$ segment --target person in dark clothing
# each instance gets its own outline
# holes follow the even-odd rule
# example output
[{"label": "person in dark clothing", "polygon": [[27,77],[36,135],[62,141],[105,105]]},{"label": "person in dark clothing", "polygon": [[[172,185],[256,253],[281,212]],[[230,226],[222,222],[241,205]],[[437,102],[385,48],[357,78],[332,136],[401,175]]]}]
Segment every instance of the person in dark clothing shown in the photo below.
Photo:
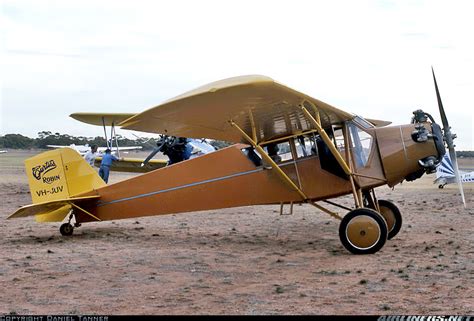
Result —
[{"label": "person in dark clothing", "polygon": [[192,150],[192,146],[188,144],[187,138],[181,137],[173,137],[169,138],[164,138],[168,140],[163,145],[161,149],[164,155],[168,156],[169,160],[168,165],[174,164],[190,158]]},{"label": "person in dark clothing", "polygon": [[119,159],[113,155],[112,156],[111,151],[110,149],[106,149],[105,154],[103,155],[99,171],[99,175],[107,184],[108,182],[109,175],[110,169],[111,164],[112,166],[113,161],[118,161]]}]

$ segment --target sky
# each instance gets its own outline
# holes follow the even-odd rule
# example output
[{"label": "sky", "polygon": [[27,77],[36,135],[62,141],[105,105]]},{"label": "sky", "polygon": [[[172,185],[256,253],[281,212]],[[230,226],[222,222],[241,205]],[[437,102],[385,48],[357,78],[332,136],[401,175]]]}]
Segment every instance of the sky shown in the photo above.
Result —
[{"label": "sky", "polygon": [[[75,112],[140,112],[192,89],[217,80],[242,75],[258,74],[268,76],[281,83],[346,111],[366,117],[389,120],[396,124],[409,123],[414,110],[422,108],[440,122],[431,71],[434,67],[445,110],[452,129],[459,136],[455,141],[458,150],[473,150],[474,122],[474,25],[472,1],[374,1],[256,0],[142,1],[70,0],[66,1],[0,0],[0,56],[0,134],[17,133],[33,137],[44,130],[88,137],[104,134],[102,128],[81,123],[68,116]],[[130,131],[119,130],[119,134],[133,138]],[[136,133],[140,136],[152,136],[145,133]]]}]

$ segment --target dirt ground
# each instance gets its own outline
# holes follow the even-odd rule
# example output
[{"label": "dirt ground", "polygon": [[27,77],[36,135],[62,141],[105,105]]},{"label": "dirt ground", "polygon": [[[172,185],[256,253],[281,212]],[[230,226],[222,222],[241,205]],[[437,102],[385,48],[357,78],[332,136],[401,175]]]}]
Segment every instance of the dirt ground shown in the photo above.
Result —
[{"label": "dirt ground", "polygon": [[[37,314],[341,314],[474,314],[474,251],[473,246],[474,184],[464,184],[469,209],[463,209],[456,186],[450,185],[441,190],[432,184],[433,174],[416,181],[399,185],[393,190],[383,187],[377,189],[378,197],[394,201],[400,208],[404,220],[401,232],[377,254],[361,256],[352,255],[343,248],[338,238],[338,222],[309,205],[296,206],[293,216],[279,216],[279,206],[257,206],[107,222],[85,224],[70,237],[62,237],[58,232],[59,224],[36,224],[32,218],[9,220],[4,219],[20,206],[30,204],[31,200],[22,162],[31,152],[11,152],[0,155],[0,313]],[[131,174],[111,173],[112,182],[128,178]],[[461,167],[474,170],[474,160],[462,159]],[[346,196],[341,202],[349,206],[352,200]]]}]

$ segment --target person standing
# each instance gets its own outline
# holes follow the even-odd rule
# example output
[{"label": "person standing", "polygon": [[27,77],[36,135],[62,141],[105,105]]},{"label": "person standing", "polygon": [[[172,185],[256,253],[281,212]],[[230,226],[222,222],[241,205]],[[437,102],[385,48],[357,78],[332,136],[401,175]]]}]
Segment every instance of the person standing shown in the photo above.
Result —
[{"label": "person standing", "polygon": [[107,184],[108,182],[109,175],[110,169],[111,164],[112,166],[113,161],[118,161],[119,159],[113,155],[112,156],[111,151],[110,149],[106,149],[105,154],[103,155],[99,171],[99,175]]},{"label": "person standing", "polygon": [[92,145],[90,150],[86,153],[84,157],[87,163],[88,162],[92,167],[94,166],[94,162],[97,155],[97,149],[98,149],[97,145]]}]

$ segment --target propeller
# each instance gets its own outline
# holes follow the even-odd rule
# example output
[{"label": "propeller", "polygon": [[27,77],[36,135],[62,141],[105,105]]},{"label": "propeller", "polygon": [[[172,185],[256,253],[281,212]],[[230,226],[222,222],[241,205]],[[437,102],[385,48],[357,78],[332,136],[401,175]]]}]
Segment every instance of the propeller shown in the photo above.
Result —
[{"label": "propeller", "polygon": [[439,110],[443,126],[444,138],[447,145],[455,174],[456,179],[458,183],[458,187],[461,195],[463,204],[466,209],[466,205],[465,198],[459,172],[458,167],[456,152],[454,148],[455,146],[453,140],[457,137],[456,134],[451,133],[451,128],[449,125],[444,109],[438,87],[433,67],[432,66],[432,71],[435,87],[437,98]]},{"label": "propeller", "polygon": [[140,166],[142,167],[146,165],[162,148],[166,142],[166,136],[162,136],[161,139],[161,144],[157,144],[157,145],[144,161],[142,162]]}]

